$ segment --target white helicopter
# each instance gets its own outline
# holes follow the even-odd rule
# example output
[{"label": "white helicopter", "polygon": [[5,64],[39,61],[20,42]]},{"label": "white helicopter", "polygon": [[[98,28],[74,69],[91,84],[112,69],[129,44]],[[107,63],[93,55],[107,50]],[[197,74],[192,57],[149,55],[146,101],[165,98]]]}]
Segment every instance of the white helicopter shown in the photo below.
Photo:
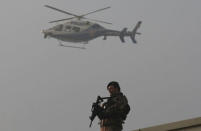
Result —
[{"label": "white helicopter", "polygon": [[[138,32],[137,31],[140,26],[142,22],[140,21],[136,24],[135,28],[131,31],[127,31],[127,28],[125,28],[121,31],[111,30],[112,29],[107,29],[97,23],[91,21],[95,21],[100,23],[111,24],[113,24],[108,22],[92,19],[86,18],[85,16],[90,14],[104,10],[109,8],[111,7],[108,7],[96,10],[92,12],[87,13],[82,15],[78,15],[67,12],[48,5],[45,5],[45,7],[73,16],[69,18],[52,21],[48,22],[51,23],[58,22],[62,21],[71,20],[71,21],[66,22],[62,24],[59,24],[53,27],[42,31],[44,35],[44,38],[51,37],[56,39],[59,40],[60,45],[66,47],[78,48],[85,49],[84,47],[62,45],[61,41],[68,42],[79,43],[83,43],[83,45],[87,44],[89,41],[101,36],[103,36],[103,40],[107,40],[107,36],[117,36],[120,38],[121,42],[125,42],[124,38],[125,36],[129,36],[134,44],[138,42],[135,39],[136,34],[142,34]],[[89,21],[84,21],[81,19],[86,19],[91,20]],[[72,20],[72,19],[77,18],[76,20]]]}]

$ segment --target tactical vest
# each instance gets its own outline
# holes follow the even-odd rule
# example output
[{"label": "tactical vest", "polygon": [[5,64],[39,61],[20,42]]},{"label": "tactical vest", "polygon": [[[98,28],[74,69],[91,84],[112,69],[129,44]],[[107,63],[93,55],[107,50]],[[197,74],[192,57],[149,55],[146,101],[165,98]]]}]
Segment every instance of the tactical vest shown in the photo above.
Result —
[{"label": "tactical vest", "polygon": [[125,119],[126,119],[128,112],[129,114],[130,108],[130,107],[127,100],[126,96],[123,95],[123,93],[120,93],[114,96],[111,97],[113,98],[108,99],[108,101],[103,104],[105,116],[108,116],[101,121],[101,126],[117,126],[122,127],[122,123],[123,124]]}]

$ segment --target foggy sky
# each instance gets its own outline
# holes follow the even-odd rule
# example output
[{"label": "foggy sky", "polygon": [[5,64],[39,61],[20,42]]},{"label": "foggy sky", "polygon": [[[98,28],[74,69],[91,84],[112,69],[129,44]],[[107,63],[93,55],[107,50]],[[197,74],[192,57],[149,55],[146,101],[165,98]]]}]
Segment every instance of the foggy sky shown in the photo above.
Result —
[{"label": "foggy sky", "polygon": [[[99,130],[98,119],[94,121],[92,128],[89,128],[89,118],[92,101],[95,101],[97,95],[105,96],[109,95],[106,89],[108,82],[114,80],[119,82],[123,92],[128,98],[131,107],[131,111],[124,126],[124,131],[137,129],[165,123],[188,119],[201,116],[201,106],[200,102],[201,98],[201,43],[201,8],[200,10],[201,1],[195,0],[84,0],[42,0],[38,1],[24,0],[13,1],[9,0],[1,0],[0,5],[0,30],[0,95],[0,131],[60,131],[65,130],[72,131],[87,130],[92,131]],[[90,41],[85,50],[58,47],[58,40],[52,39],[43,39],[43,35],[41,31],[55,25],[56,24],[49,24],[48,21],[70,17],[66,15],[49,9],[43,6],[47,4],[77,14],[83,14],[104,7],[111,6],[112,8],[98,13],[89,15],[88,17],[106,21],[114,23],[111,25],[100,24],[106,28],[120,30],[126,27],[131,31],[139,20],[144,21],[138,31],[143,34],[137,37],[138,44],[133,44],[129,38],[125,38],[126,43],[121,43],[118,37],[110,37],[105,41],[100,38]]]}]

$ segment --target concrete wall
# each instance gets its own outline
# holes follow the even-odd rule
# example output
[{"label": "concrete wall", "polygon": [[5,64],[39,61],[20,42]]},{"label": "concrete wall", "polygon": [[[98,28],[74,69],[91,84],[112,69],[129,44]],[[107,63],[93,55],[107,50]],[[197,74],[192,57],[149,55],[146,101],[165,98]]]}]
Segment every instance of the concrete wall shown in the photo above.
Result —
[{"label": "concrete wall", "polygon": [[156,126],[145,128],[134,130],[135,131],[201,131],[201,117],[197,118],[195,118],[181,121],[175,122],[170,123]]}]

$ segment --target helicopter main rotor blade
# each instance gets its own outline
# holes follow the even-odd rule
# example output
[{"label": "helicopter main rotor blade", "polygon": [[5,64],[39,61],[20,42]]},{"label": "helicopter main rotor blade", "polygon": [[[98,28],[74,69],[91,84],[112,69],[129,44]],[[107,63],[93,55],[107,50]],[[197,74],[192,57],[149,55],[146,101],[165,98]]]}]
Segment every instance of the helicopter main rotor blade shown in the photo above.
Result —
[{"label": "helicopter main rotor blade", "polygon": [[89,18],[83,17],[81,18],[86,19],[94,21],[101,23],[108,24],[113,24],[111,23],[99,20]]},{"label": "helicopter main rotor blade", "polygon": [[45,7],[58,11],[62,13],[64,13],[72,16],[79,17],[80,17],[80,16],[70,13],[66,11],[61,10],[51,6],[47,5],[45,5]]},{"label": "helicopter main rotor blade", "polygon": [[102,8],[88,13],[81,15],[81,17],[94,13],[104,10],[111,8],[112,7],[107,6],[109,7]]},{"label": "helicopter main rotor blade", "polygon": [[51,21],[48,23],[53,23],[62,21],[69,20],[77,17],[69,17],[71,18],[62,19]]},{"label": "helicopter main rotor blade", "polygon": [[68,12],[54,7],[47,5],[45,5],[45,7],[55,10],[59,12],[73,16],[75,17],[65,18],[67,19],[61,19],[53,21],[48,22],[50,23],[59,22],[60,21],[69,20],[74,18],[83,19],[81,18],[91,20],[102,23],[109,24],[113,24],[108,22],[107,22],[94,19],[90,19],[85,17],[84,16],[97,12],[111,8],[112,7],[107,6],[109,7],[102,8],[88,13],[82,15],[78,15],[74,14]]}]

